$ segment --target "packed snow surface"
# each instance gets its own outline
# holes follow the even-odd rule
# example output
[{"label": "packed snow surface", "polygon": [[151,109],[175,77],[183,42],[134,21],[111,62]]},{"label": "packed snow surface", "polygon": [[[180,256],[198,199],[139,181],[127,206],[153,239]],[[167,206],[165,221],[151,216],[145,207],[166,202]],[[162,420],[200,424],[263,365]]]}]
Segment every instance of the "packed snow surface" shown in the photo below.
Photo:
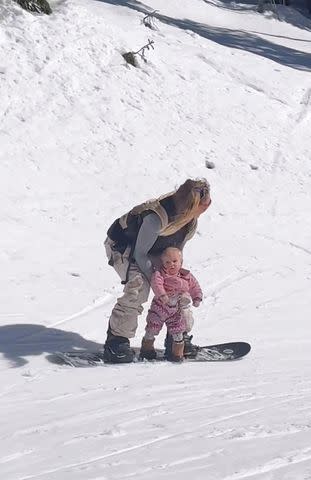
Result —
[{"label": "packed snow surface", "polygon": [[[0,477],[4,480],[189,480],[311,480],[311,210],[311,18],[302,10],[277,5],[277,12],[256,13],[256,4],[211,0],[85,0],[51,1],[52,16],[27,13],[10,0],[0,3],[0,233],[0,381]],[[253,350],[243,360],[229,363],[146,363],[85,369],[76,369],[52,363],[50,354],[58,350],[102,347],[110,311],[122,288],[115,273],[107,264],[103,244],[106,232],[113,220],[140,202],[170,191],[189,177],[206,177],[211,184],[212,206],[200,219],[198,232],[184,250],[184,264],[197,276],[204,290],[204,303],[195,313],[194,340],[202,345],[237,340],[250,342]],[[141,48],[153,39],[154,49],[145,50],[145,61],[138,55],[139,69],[127,65],[121,54]],[[144,329],[144,314],[132,346],[139,346]],[[151,29],[144,26],[143,17],[155,10]],[[157,340],[157,346],[163,345],[163,332]],[[207,169],[208,161],[216,164],[214,169]]]}]

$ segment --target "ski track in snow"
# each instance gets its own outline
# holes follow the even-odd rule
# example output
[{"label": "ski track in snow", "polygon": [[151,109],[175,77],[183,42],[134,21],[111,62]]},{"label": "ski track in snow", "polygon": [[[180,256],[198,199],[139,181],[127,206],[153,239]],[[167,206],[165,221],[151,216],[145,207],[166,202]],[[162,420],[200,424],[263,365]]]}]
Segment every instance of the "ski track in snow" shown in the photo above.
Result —
[{"label": "ski track in snow", "polygon": [[32,450],[27,450],[23,452],[18,452],[9,456],[0,458],[0,464],[8,463],[9,462],[16,461],[16,460],[32,453],[34,451]]},{"label": "ski track in snow", "polygon": [[44,476],[48,475],[52,473],[60,472],[69,468],[75,468],[91,464],[105,459],[113,456],[118,455],[142,448],[162,441],[167,439],[169,436],[164,436],[157,439],[137,445],[104,455],[86,460],[78,463],[70,464],[65,465],[58,468],[47,470],[34,475],[25,476],[18,479],[21,480],[26,480],[30,479]]},{"label": "ski track in snow", "polygon": [[53,328],[57,326],[62,325],[72,320],[78,319],[78,318],[87,314],[99,308],[115,301],[113,295],[106,295],[106,296],[102,298],[95,301],[93,305],[86,306],[86,307],[79,311],[61,320],[55,322],[49,325],[50,328]]},{"label": "ski track in snow", "polygon": [[311,112],[311,88],[309,88],[305,93],[302,98],[301,102],[301,107],[300,111],[297,116],[297,123],[299,123],[303,121]]},{"label": "ski track in snow", "polygon": [[294,451],[286,456],[285,458],[279,458],[258,467],[259,468],[249,470],[244,473],[234,475],[226,477],[224,480],[238,480],[246,478],[250,478],[277,470],[286,468],[286,467],[305,462],[311,460],[311,448],[300,451]]},{"label": "ski track in snow", "polygon": [[[279,22],[270,12],[259,16],[254,5],[221,3],[215,0],[149,0],[148,5],[132,1],[51,1],[55,13],[48,17],[22,11],[17,4],[4,0],[0,7],[2,26],[0,33],[0,79],[2,99],[0,122],[0,198],[3,208],[0,217],[1,303],[0,323],[1,365],[0,420],[0,478],[6,480],[126,480],[183,480],[311,480],[310,282],[311,224],[310,114],[311,110],[310,68],[300,60],[310,53],[311,21],[293,8],[278,5]],[[241,361],[224,364],[174,364],[106,365],[92,369],[75,369],[48,363],[46,355],[68,344],[73,348],[98,348],[103,342],[110,310],[121,289],[116,275],[108,268],[102,244],[109,224],[133,204],[164,193],[189,176],[208,177],[214,199],[185,255],[185,263],[198,275],[204,291],[204,303],[195,314],[194,341],[202,344],[241,339],[251,342],[252,352]],[[120,53],[143,46],[150,37],[156,44],[137,69],[127,66]],[[160,10],[156,32],[146,29],[141,22],[146,11]],[[137,347],[144,330],[143,318],[133,343]],[[215,169],[206,169],[206,160],[214,161]],[[163,344],[164,332],[156,341]]]}]

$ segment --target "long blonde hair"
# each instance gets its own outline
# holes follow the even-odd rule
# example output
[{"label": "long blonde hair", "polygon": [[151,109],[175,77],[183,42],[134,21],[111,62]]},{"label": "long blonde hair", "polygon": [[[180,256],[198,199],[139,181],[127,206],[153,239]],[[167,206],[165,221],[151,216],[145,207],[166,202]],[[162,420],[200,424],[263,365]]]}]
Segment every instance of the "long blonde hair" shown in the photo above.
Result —
[{"label": "long blonde hair", "polygon": [[160,236],[168,236],[173,234],[195,219],[195,213],[202,199],[200,191],[202,189],[209,191],[209,184],[205,178],[197,179],[198,180],[187,179],[176,191],[169,195],[173,200],[176,208],[177,214],[169,224],[160,231]]}]

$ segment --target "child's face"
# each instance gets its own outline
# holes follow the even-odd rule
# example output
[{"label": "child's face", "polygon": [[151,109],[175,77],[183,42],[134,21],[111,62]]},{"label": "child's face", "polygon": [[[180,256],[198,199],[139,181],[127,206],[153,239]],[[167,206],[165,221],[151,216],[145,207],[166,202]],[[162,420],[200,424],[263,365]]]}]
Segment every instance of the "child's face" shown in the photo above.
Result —
[{"label": "child's face", "polygon": [[166,273],[170,274],[171,275],[176,275],[179,271],[182,265],[182,254],[179,250],[175,249],[170,249],[170,248],[165,251],[161,257],[162,265]]}]

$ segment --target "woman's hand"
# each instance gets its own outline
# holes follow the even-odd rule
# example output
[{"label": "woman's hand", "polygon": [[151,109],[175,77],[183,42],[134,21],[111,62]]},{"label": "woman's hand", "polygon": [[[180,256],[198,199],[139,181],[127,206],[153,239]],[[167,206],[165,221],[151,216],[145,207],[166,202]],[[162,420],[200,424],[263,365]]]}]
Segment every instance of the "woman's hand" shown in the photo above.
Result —
[{"label": "woman's hand", "polygon": [[179,296],[179,304],[180,308],[185,309],[189,307],[191,303],[191,298],[189,294],[188,293],[184,293]]},{"label": "woman's hand", "polygon": [[167,304],[169,301],[169,296],[166,294],[162,295],[159,298],[159,299],[163,304]]}]

